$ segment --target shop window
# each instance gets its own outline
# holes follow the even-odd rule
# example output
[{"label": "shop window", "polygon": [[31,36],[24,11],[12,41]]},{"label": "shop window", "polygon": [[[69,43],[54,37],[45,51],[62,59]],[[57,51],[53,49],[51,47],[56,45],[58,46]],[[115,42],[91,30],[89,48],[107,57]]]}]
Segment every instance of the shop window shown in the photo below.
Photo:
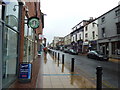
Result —
[{"label": "shop window", "polygon": [[[3,35],[2,39],[3,38],[2,42],[3,40],[2,46],[3,44],[2,52],[3,56],[2,61],[2,86],[3,88],[9,86],[13,81],[14,80],[17,78],[17,66],[18,50],[18,33],[16,32],[18,29],[18,24],[17,26],[18,22],[18,6],[14,7],[16,8],[16,11],[13,11],[14,6],[17,5],[18,5],[18,4],[17,0],[14,0],[14,2],[10,2],[10,3],[3,6],[2,7],[2,15],[0,17],[2,17],[3,22],[5,23],[2,30],[4,32],[2,33]],[[10,28],[8,26],[9,24]],[[1,10],[1,6],[0,8]]]},{"label": "shop window", "polygon": [[[31,61],[33,57],[32,50],[33,52],[33,43],[32,45],[33,39],[33,29],[29,28],[26,23],[24,26],[24,57],[23,61],[26,62],[31,62]],[[27,19],[27,17],[24,18]]]},{"label": "shop window", "polygon": [[3,45],[3,56],[2,69],[2,73],[3,83],[3,87],[7,85],[8,83],[12,82],[12,81],[15,77],[16,76],[16,72],[17,58],[17,40],[18,34],[16,32],[12,31],[13,30],[7,27],[6,26],[4,30],[4,33],[3,42],[4,40]]}]

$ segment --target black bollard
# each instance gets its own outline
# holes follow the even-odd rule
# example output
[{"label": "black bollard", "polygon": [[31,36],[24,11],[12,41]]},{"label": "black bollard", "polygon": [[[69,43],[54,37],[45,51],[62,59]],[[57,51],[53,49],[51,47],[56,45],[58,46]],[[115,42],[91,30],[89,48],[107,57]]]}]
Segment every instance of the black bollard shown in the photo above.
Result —
[{"label": "black bollard", "polygon": [[96,75],[97,73],[97,87],[96,85],[97,89],[98,90],[102,90],[102,70],[103,70],[101,66],[99,66],[95,69],[97,70]]},{"label": "black bollard", "polygon": [[57,53],[57,52],[55,52],[55,61],[56,63]]},{"label": "black bollard", "polygon": [[59,52],[58,54],[58,61],[59,59]]},{"label": "black bollard", "polygon": [[74,58],[72,58],[71,61],[71,72],[74,72]]},{"label": "black bollard", "polygon": [[59,52],[58,54],[58,67],[59,65]]},{"label": "black bollard", "polygon": [[55,60],[56,58],[56,51],[55,53]]},{"label": "black bollard", "polygon": [[64,64],[64,54],[62,54],[62,64]]},{"label": "black bollard", "polygon": [[54,50],[53,52],[53,60],[54,58]]}]

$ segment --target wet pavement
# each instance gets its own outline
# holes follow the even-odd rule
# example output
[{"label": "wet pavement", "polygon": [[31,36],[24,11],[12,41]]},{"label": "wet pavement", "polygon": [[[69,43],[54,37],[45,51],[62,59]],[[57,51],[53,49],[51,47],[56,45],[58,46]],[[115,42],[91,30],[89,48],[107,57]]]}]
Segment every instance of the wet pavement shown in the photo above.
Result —
[{"label": "wet pavement", "polygon": [[[94,83],[96,83],[96,70],[97,66],[99,66],[103,67],[103,75],[102,73],[103,83],[102,81],[103,88],[118,88],[119,86],[119,64],[118,60],[115,59],[115,60],[113,59],[112,59],[108,61],[101,61],[87,58],[86,55],[73,55],[59,51],[55,50],[51,50],[53,51],[60,54],[60,62],[62,58],[62,56],[61,58],[62,54],[64,54],[65,60],[64,59],[65,63],[65,67],[69,70],[70,70],[71,60],[71,58],[74,58],[75,60],[75,72],[80,73],[80,74],[88,79]],[[116,62],[114,61],[116,60]]]},{"label": "wet pavement", "polygon": [[95,88],[96,86],[95,84],[90,81],[88,81],[90,80],[86,78],[79,74],[75,72],[70,72],[70,70],[65,67],[60,61],[58,66],[58,61],[57,59],[53,59],[50,54],[45,55],[47,56],[44,55],[43,60],[44,58],[43,67],[43,71],[42,75],[43,81],[43,88]]}]

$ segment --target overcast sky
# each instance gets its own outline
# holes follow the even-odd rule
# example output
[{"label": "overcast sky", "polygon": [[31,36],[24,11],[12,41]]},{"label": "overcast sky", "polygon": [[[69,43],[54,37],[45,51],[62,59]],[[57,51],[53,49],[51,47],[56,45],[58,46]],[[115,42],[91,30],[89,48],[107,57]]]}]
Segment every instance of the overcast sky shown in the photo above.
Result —
[{"label": "overcast sky", "polygon": [[47,42],[51,43],[53,39],[54,36],[58,36],[63,37],[70,33],[72,31],[71,28],[73,27],[81,21],[83,20],[87,20],[91,17],[96,18],[108,11],[117,6],[119,1],[120,1],[120,0],[41,0],[41,9],[43,13],[47,14],[47,16],[45,16],[45,26],[43,30],[44,33],[42,34],[47,38]]}]

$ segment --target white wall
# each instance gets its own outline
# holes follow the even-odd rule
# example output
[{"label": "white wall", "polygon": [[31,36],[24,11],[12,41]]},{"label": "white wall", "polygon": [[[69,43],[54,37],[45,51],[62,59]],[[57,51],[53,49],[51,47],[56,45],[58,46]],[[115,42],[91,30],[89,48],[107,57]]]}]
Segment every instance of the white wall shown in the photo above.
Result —
[{"label": "white wall", "polygon": [[[98,38],[98,25],[97,27],[98,21],[96,20],[87,25],[87,31],[86,31],[84,26],[84,42],[87,38],[89,40],[87,41],[97,40]],[[93,30],[95,33],[95,39],[93,39],[93,32],[92,34]],[[88,36],[86,39],[85,35],[87,32]],[[94,26],[93,28],[93,23],[95,23]]]}]

